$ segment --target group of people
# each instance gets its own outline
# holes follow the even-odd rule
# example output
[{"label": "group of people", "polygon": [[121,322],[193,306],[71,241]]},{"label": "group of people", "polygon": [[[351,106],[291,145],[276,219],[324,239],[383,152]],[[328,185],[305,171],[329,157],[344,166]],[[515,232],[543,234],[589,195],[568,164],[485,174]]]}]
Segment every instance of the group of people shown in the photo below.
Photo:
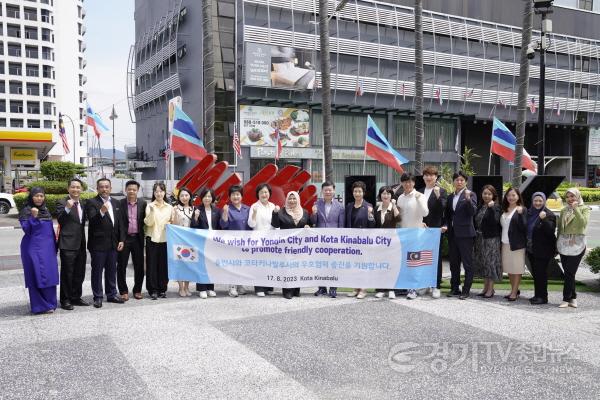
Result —
[{"label": "group of people", "polygon": [[[126,198],[119,200],[111,198],[111,180],[104,178],[97,180],[97,197],[83,202],[80,197],[84,184],[75,177],[68,182],[68,195],[57,204],[59,231],[55,237],[52,217],[45,203],[45,194],[42,188],[31,188],[26,206],[21,210],[19,219],[25,233],[21,245],[21,255],[33,313],[53,312],[57,307],[56,286],[60,283],[60,307],[66,310],[91,305],[82,298],[82,287],[85,276],[87,249],[91,257],[91,283],[94,307],[101,308],[105,295],[107,302],[122,304],[129,299],[126,270],[131,256],[134,274],[132,296],[138,300],[143,298],[142,287],[145,277],[147,293],[153,301],[166,296],[168,280],[166,228],[168,224],[207,230],[265,230],[309,227],[324,228],[440,228],[448,237],[451,278],[449,295],[465,299],[471,297],[471,286],[475,275],[484,278],[484,288],[477,296],[488,298],[494,297],[494,284],[502,280],[503,272],[509,275],[511,290],[505,298],[512,302],[518,298],[521,277],[525,270],[525,257],[529,258],[535,285],[535,295],[529,300],[533,304],[548,303],[547,282],[547,266],[558,250],[565,275],[562,307],[576,307],[575,275],[586,249],[585,234],[590,212],[576,187],[567,191],[566,205],[558,218],[545,206],[546,198],[542,192],[533,194],[531,208],[526,210],[519,189],[509,188],[500,203],[494,186],[486,185],[478,197],[467,188],[468,176],[460,171],[453,175],[453,192],[449,194],[438,183],[438,170],[431,166],[422,171],[425,187],[418,192],[415,188],[415,177],[408,173],[402,175],[398,193],[390,186],[381,187],[375,206],[365,200],[366,184],[358,180],[352,186],[353,201],[345,207],[335,199],[335,184],[325,181],[321,186],[321,196],[308,212],[302,207],[299,192],[289,191],[283,208],[270,202],[271,188],[266,182],[256,188],[256,202],[250,206],[243,203],[243,187],[235,185],[229,188],[229,201],[222,209],[216,208],[214,192],[206,187],[199,192],[200,206],[194,206],[192,193],[184,187],[178,191],[175,206],[166,201],[166,187],[161,181],[154,184],[150,203],[138,196],[140,184],[133,180],[126,182]],[[436,287],[406,291],[406,297],[411,300],[429,292],[433,298],[439,298],[442,279],[442,261],[438,256]],[[200,298],[216,297],[213,284],[197,283],[196,289]],[[402,292],[392,288],[377,288],[375,298],[394,298]],[[337,297],[337,287],[319,287],[314,296]],[[178,294],[183,297],[190,296],[189,282],[178,281]],[[300,288],[283,288],[283,297],[290,299],[300,295]],[[230,285],[228,293],[234,298],[246,292],[243,286]],[[361,299],[367,296],[366,288],[355,288],[347,295]],[[261,298],[272,292],[274,288],[256,286],[253,291]],[[61,267],[59,275],[56,254],[59,250]],[[461,263],[465,273],[461,288]]]}]

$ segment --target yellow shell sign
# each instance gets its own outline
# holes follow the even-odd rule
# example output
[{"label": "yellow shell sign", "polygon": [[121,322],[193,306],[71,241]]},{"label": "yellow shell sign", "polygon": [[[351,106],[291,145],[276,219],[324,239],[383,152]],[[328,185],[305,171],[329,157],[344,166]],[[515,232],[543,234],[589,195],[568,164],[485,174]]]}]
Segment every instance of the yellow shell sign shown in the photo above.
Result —
[{"label": "yellow shell sign", "polygon": [[11,149],[11,159],[13,162],[18,161],[31,161],[35,162],[37,159],[37,150],[35,149]]}]

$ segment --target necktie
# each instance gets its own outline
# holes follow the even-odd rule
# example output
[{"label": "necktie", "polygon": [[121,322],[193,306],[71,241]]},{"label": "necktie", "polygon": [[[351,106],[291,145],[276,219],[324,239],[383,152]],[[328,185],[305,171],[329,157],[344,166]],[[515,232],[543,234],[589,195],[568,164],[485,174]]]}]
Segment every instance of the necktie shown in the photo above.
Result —
[{"label": "necktie", "polygon": [[80,221],[80,219],[78,207],[79,202],[74,202],[74,204],[72,208],[72,210],[76,219]]}]

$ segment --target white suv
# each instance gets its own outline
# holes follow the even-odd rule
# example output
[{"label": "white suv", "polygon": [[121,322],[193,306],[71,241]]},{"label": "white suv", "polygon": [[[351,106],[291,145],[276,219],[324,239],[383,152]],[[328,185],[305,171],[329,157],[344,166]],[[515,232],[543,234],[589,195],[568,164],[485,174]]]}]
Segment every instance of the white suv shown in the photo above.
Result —
[{"label": "white suv", "polygon": [[0,214],[7,214],[10,210],[12,208],[16,207],[13,196],[12,194],[4,193],[0,193]]}]

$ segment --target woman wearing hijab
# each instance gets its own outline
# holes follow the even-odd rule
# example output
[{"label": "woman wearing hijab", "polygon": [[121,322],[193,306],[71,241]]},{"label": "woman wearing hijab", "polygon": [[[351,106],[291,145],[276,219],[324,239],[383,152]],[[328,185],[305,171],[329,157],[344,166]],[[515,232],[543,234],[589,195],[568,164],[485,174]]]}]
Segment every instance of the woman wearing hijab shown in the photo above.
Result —
[{"label": "woman wearing hijab", "polygon": [[[282,210],[276,205],[272,215],[271,223],[274,228],[285,229],[293,229],[305,227],[309,227],[310,218],[308,212],[303,209],[300,204],[300,197],[298,193],[294,191],[290,191],[286,197],[285,206]],[[300,288],[282,288],[283,296],[287,299],[292,299],[292,297],[300,297]]]},{"label": "woman wearing hijab", "polygon": [[30,191],[26,206],[20,211],[19,220],[25,234],[21,242],[20,249],[26,287],[28,288],[32,314],[53,313],[57,306],[56,288],[59,282],[59,277],[56,253],[56,243],[53,225],[52,217],[45,203],[45,191],[39,187],[33,187]]},{"label": "woman wearing hijab", "polygon": [[556,215],[546,207],[546,195],[541,192],[537,192],[532,195],[532,206],[527,213],[527,255],[530,262],[534,281],[534,296],[529,300],[532,305],[548,304],[547,279],[547,267],[550,261],[556,255],[556,238],[555,234],[556,224]]},{"label": "woman wearing hijab", "polygon": [[559,252],[564,273],[563,301],[558,308],[565,308],[570,307],[577,308],[576,294],[575,289],[575,276],[579,265],[586,250],[586,242],[585,235],[589,219],[590,211],[589,207],[585,206],[579,190],[576,188],[567,189],[566,196],[567,205],[561,211],[558,223],[558,233],[557,248]]}]

